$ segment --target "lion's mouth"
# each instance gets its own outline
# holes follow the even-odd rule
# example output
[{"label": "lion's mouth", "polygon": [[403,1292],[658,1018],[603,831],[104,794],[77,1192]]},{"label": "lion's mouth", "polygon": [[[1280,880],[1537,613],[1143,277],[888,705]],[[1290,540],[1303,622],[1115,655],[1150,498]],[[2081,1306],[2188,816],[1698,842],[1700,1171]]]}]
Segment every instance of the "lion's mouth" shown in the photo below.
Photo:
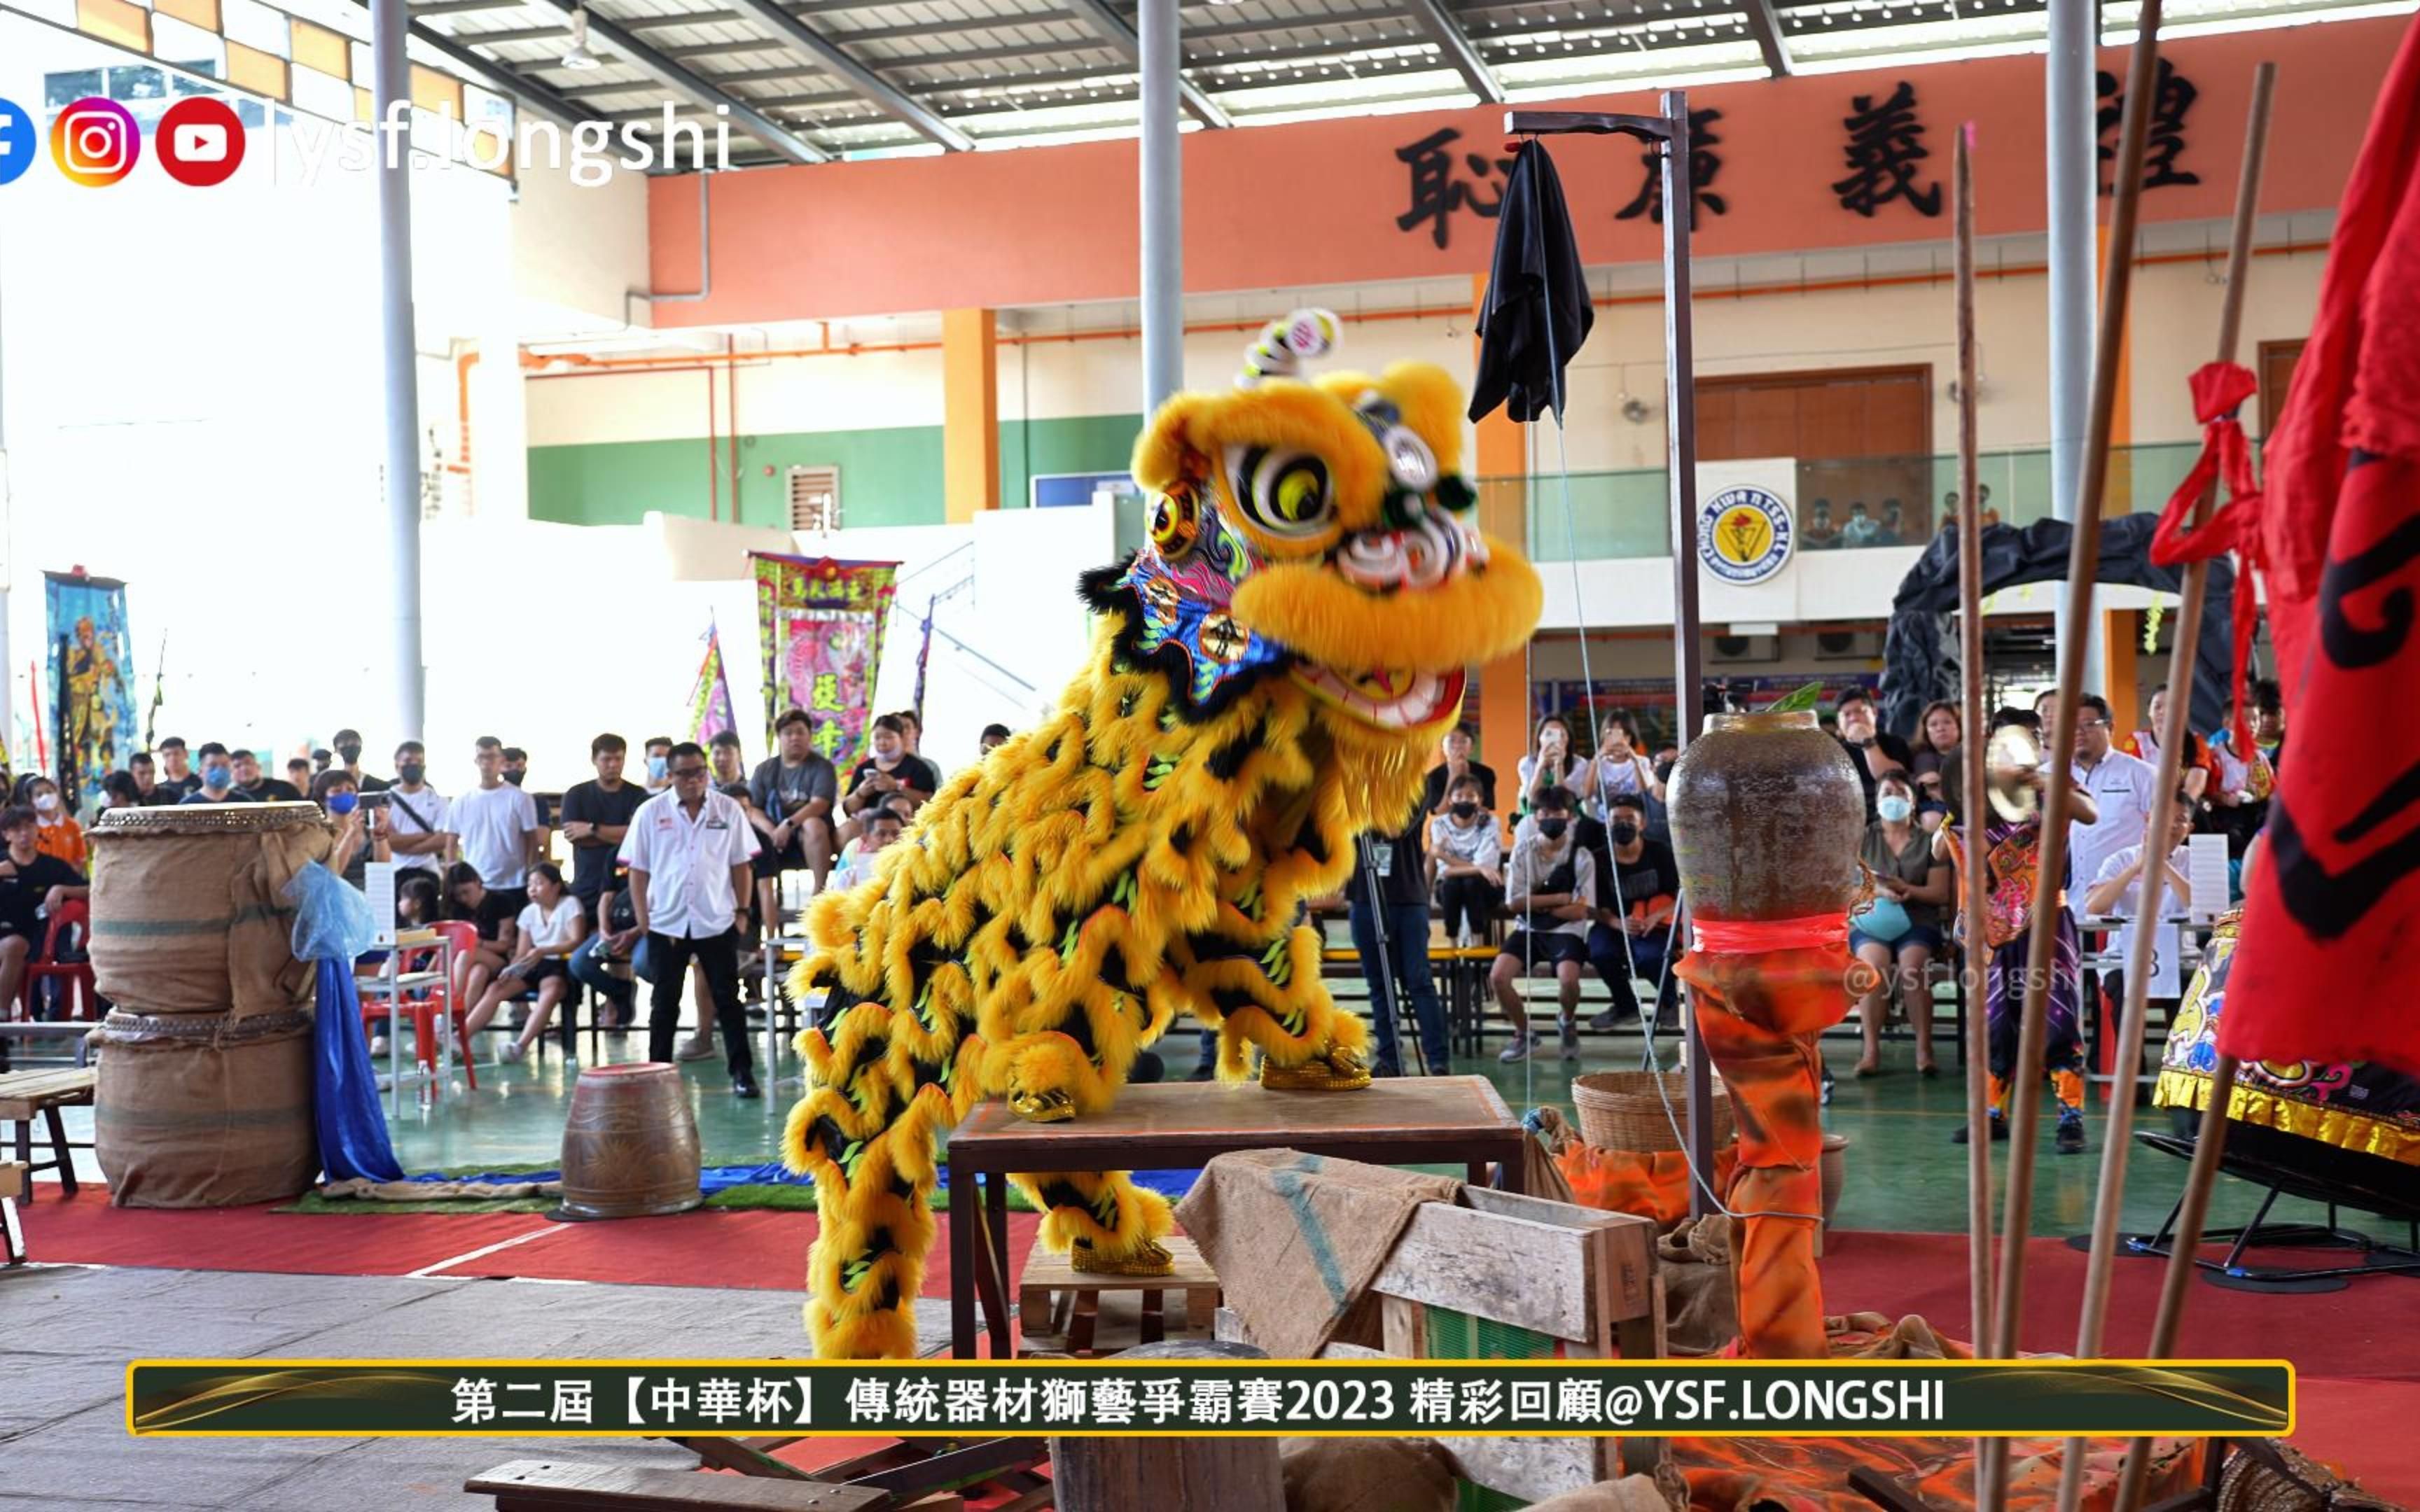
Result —
[{"label": "lion's mouth", "polygon": [[1442,672],[1380,669],[1349,677],[1321,665],[1297,666],[1295,675],[1316,695],[1365,723],[1383,729],[1403,730],[1428,724],[1449,715],[1462,701],[1466,678],[1461,668]]}]

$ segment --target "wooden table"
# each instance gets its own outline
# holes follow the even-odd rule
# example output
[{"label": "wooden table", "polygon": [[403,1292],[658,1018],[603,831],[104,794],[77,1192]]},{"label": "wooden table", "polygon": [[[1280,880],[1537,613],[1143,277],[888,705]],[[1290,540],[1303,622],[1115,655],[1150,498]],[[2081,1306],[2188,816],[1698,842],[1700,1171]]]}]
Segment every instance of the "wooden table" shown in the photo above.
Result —
[{"label": "wooden table", "polygon": [[1214,1083],[1162,1083],[1125,1088],[1114,1109],[1104,1115],[1046,1125],[1018,1120],[997,1100],[979,1104],[950,1137],[946,1148],[953,1354],[976,1359],[978,1294],[987,1319],[992,1358],[1012,1357],[1006,1282],[1008,1173],[1108,1169],[1196,1169],[1222,1152],[1279,1149],[1383,1165],[1463,1165],[1474,1183],[1486,1184],[1488,1164],[1499,1164],[1507,1190],[1520,1189],[1526,1133],[1491,1083],[1480,1076],[1384,1078],[1355,1091],[1281,1092]]}]

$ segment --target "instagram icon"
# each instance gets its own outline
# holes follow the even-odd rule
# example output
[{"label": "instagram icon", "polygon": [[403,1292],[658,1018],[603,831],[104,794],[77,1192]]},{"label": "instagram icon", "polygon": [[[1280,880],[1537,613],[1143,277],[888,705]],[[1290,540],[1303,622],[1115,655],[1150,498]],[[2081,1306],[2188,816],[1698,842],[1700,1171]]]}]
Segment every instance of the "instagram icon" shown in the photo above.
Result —
[{"label": "instagram icon", "polygon": [[57,167],[68,178],[85,187],[104,187],[118,182],[132,171],[139,155],[140,132],[131,113],[112,100],[87,97],[70,103],[58,114],[51,132],[51,153]]}]

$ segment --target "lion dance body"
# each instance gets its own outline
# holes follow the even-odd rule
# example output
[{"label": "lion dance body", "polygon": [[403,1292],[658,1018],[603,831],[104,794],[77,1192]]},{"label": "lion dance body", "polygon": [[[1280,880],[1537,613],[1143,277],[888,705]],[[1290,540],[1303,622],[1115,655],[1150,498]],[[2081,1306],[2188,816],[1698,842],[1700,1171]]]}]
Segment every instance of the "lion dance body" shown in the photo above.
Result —
[{"label": "lion dance body", "polygon": [[[1016,1116],[1046,1122],[1106,1111],[1139,1055],[1184,1011],[1219,1034],[1221,1079],[1247,1079],[1255,1045],[1264,1088],[1318,1091],[1366,1086],[1364,1021],[1336,1008],[1319,979],[1320,937],[1304,923],[1305,901],[1342,886],[1363,830],[1398,825],[1419,798],[1429,751],[1460,709],[1466,666],[1517,650],[1535,625],[1542,591],[1527,561],[1476,529],[1474,491],[1457,475],[1462,396],[1450,377],[1423,363],[1304,382],[1294,371],[1332,343],[1334,317],[1310,311],[1269,328],[1235,393],[1177,395],[1156,415],[1137,446],[1133,473],[1152,497],[1151,544],[1080,583],[1099,620],[1089,662],[1051,717],[943,786],[865,885],[817,899],[808,917],[815,949],[790,979],[794,997],[829,990],[819,1026],[800,1034],[808,1088],[787,1120],[784,1159],[816,1181],[822,1227],[809,1260],[808,1328],[822,1356],[900,1357],[914,1353],[913,1304],[933,1239],[937,1140],[982,1097],[1002,1094]],[[1043,1238],[1087,1271],[1149,1274],[1168,1268],[1169,1204],[1119,1171],[1055,1171],[1012,1178],[1046,1214]]]}]

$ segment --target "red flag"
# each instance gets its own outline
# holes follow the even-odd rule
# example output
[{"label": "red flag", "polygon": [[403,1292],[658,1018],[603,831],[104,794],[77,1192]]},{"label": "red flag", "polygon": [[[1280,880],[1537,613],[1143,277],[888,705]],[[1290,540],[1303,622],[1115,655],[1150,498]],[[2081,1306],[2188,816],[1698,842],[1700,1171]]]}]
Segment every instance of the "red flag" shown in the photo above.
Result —
[{"label": "red flag", "polygon": [[2288,715],[2289,742],[2259,859],[2254,864],[2220,1048],[2245,1060],[2372,1060],[2420,1073],[2420,1004],[2407,989],[2420,978],[2420,31],[2407,33],[2343,199],[2314,326],[2269,452],[2262,525],[2269,610]]}]

